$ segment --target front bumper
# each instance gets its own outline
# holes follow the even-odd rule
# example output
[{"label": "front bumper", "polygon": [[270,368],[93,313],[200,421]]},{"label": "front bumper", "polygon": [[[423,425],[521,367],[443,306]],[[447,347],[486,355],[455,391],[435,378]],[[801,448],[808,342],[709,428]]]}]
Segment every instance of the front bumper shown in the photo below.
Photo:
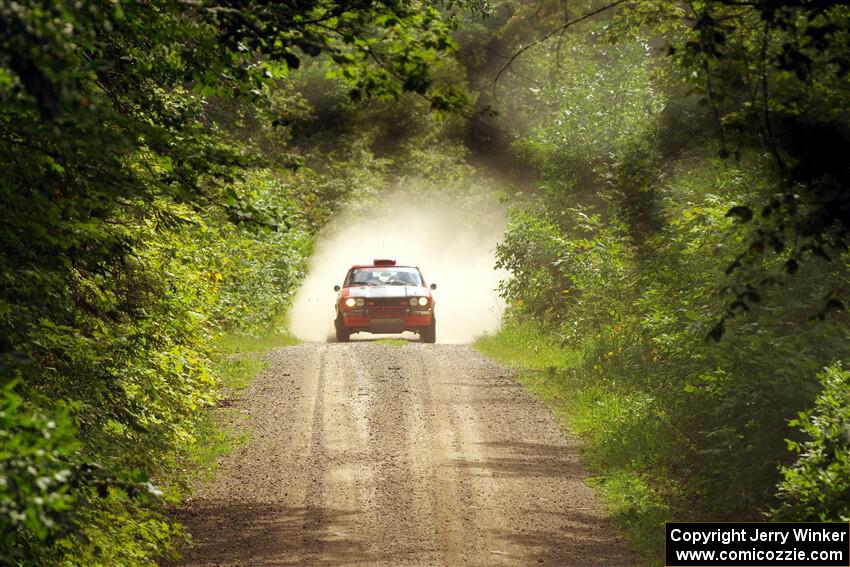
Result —
[{"label": "front bumper", "polygon": [[368,309],[343,311],[340,319],[343,327],[350,332],[356,332],[363,331],[375,333],[400,333],[406,331],[412,331],[416,332],[433,324],[433,310],[423,309],[403,308],[405,309],[383,310],[376,312]]}]

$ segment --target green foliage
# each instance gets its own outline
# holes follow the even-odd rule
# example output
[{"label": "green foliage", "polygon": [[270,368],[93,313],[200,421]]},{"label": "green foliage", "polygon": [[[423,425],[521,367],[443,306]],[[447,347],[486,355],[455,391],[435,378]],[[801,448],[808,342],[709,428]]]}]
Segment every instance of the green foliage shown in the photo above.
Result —
[{"label": "green foliage", "polygon": [[[497,264],[511,273],[500,289],[510,305],[502,332],[479,342],[480,349],[532,370],[522,378],[565,416],[572,429],[586,439],[588,457],[612,506],[644,550],[661,548],[660,520],[758,520],[778,510],[803,518],[819,496],[837,499],[826,514],[840,518],[846,484],[833,473],[848,464],[837,456],[797,460],[787,451],[786,438],[800,438],[788,422],[815,402],[816,418],[799,422],[824,424],[822,431],[807,430],[814,455],[819,441],[844,439],[825,423],[841,423],[840,402],[827,411],[823,399],[841,400],[847,384],[825,387],[816,379],[819,369],[850,357],[846,313],[840,312],[849,268],[843,240],[846,164],[832,159],[834,148],[844,147],[847,75],[838,64],[846,36],[845,6],[782,5],[773,2],[729,3],[717,1],[683,5],[671,2],[632,2],[526,50],[500,78],[499,88],[510,115],[495,122],[516,132],[513,152],[531,166],[535,187],[515,199],[506,236],[497,249]],[[507,53],[539,35],[519,8],[498,31],[521,30],[520,37],[503,48]],[[809,53],[813,76],[797,76],[779,53]],[[803,140],[823,155],[817,159],[801,147]],[[573,17],[599,6],[588,1]],[[830,29],[817,46],[811,36]],[[811,106],[804,108],[791,101],[799,96]],[[825,129],[824,116],[837,126]]]},{"label": "green foliage", "polygon": [[[591,216],[577,208],[560,210],[554,215],[547,212],[514,212],[503,242],[497,246],[497,266],[511,271],[512,278],[502,284],[501,291],[506,299],[515,303],[521,311],[549,321],[562,321],[567,307],[576,318],[557,328],[564,340],[576,340],[587,319],[613,322],[616,315],[609,310],[613,301],[630,292],[629,247],[617,234],[623,235],[621,227],[604,224],[598,215]],[[572,226],[572,237],[564,237],[562,226]]]},{"label": "green foliage", "polygon": [[[75,438],[76,430],[68,414],[67,408],[60,408],[51,416],[23,406],[24,402],[15,392],[13,383],[3,387],[0,409],[0,437],[2,441],[0,453],[0,531],[4,550],[14,550],[15,534],[18,529],[26,530],[36,539],[44,540],[55,527],[63,522],[63,517],[73,505],[75,496],[73,486],[74,475],[72,456],[79,444]],[[3,562],[11,562],[16,556],[2,556]]]},{"label": "green foliage", "polygon": [[261,211],[264,217],[275,221],[277,228],[253,229],[233,225],[220,218],[188,231],[185,245],[176,253],[184,256],[189,263],[203,265],[216,288],[217,299],[210,316],[226,329],[246,331],[264,330],[272,324],[274,317],[283,313],[305,271],[305,262],[311,248],[311,235],[308,222],[300,201],[298,181],[276,176],[265,170],[250,175],[239,188],[239,194],[249,196],[256,210]]},{"label": "green foliage", "polygon": [[[730,215],[753,226],[747,243],[729,263],[729,272],[740,272],[737,283],[729,288],[729,306],[721,322],[741,314],[741,306],[752,307],[760,291],[769,285],[762,274],[742,269],[760,263],[764,255],[775,254],[784,260],[783,272],[794,275],[803,263],[838,260],[848,248],[848,168],[841,149],[848,144],[847,116],[850,111],[850,98],[846,97],[850,67],[847,56],[850,7],[847,2],[727,2],[715,0],[678,7],[670,3],[640,2],[623,11],[623,21],[652,22],[656,29],[661,25],[671,58],[698,93],[698,102],[709,109],[720,145],[718,155],[738,159],[747,151],[762,152],[770,166],[766,171],[770,191],[751,191],[743,202],[730,209]],[[837,287],[832,294],[818,300],[821,317],[844,307]]]},{"label": "green foliage", "polygon": [[[110,487],[103,496],[89,495],[86,507],[79,512],[79,532],[73,537],[66,536],[58,539],[54,545],[55,555],[44,562],[48,564],[62,564],[102,566],[123,565],[155,566],[159,563],[154,559],[177,559],[177,545],[187,537],[181,526],[163,514],[159,506],[153,505],[151,499],[143,500],[128,497],[126,492]],[[38,557],[34,554],[26,557],[31,563]]]},{"label": "green foliage", "polygon": [[265,2],[232,3],[112,2],[57,3],[0,1],[0,175],[0,379],[3,395],[3,455],[0,506],[4,563],[112,565],[150,564],[171,551],[181,532],[160,510],[180,485],[178,463],[197,447],[197,437],[210,429],[196,417],[217,401],[221,381],[242,386],[259,367],[255,359],[219,363],[211,346],[216,336],[227,331],[258,335],[274,324],[283,314],[304,271],[313,236],[356,187],[339,181],[349,164],[370,172],[358,156],[346,160],[299,152],[292,143],[311,110],[291,74],[304,60],[320,57],[346,97],[394,99],[413,91],[423,98],[426,112],[464,107],[465,97],[450,80],[431,75],[431,67],[455,49],[448,28],[435,9],[392,2],[269,4]]},{"label": "green foliage", "polygon": [[111,471],[96,463],[81,459],[80,450],[83,445],[77,438],[77,429],[66,406],[61,401],[50,416],[24,400],[15,391],[15,383],[4,387],[0,413],[2,446],[0,472],[0,532],[2,536],[3,550],[0,560],[3,564],[57,564],[65,562],[90,565],[145,564],[154,565],[152,557],[172,555],[182,533],[179,526],[163,517],[158,511],[162,492],[148,480],[141,469]]},{"label": "green foliage", "polygon": [[782,468],[783,478],[779,486],[779,495],[783,505],[773,512],[774,518],[793,521],[850,521],[850,416],[850,373],[837,364],[826,369],[819,376],[823,389],[816,399],[813,409],[800,413],[797,419],[791,421],[790,425],[799,427],[806,439],[800,442],[788,440],[789,447],[799,455],[795,464]]}]

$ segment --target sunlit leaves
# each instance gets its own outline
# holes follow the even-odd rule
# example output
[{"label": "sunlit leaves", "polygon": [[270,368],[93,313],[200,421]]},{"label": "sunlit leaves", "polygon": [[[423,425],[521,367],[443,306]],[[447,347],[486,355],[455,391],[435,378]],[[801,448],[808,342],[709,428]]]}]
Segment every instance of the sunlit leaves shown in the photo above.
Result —
[{"label": "sunlit leaves", "polygon": [[837,364],[825,369],[819,376],[824,389],[818,396],[812,409],[798,414],[789,424],[800,429],[806,437],[801,441],[787,440],[789,448],[797,454],[796,462],[782,468],[783,478],[779,486],[780,505],[772,514],[779,519],[797,521],[850,521],[850,475],[845,474],[850,467],[850,373]]},{"label": "sunlit leaves", "polygon": [[[15,551],[15,531],[25,529],[42,541],[66,528],[64,518],[75,502],[74,488],[75,474],[72,454],[80,446],[75,437],[76,430],[68,414],[68,408],[62,404],[49,414],[25,402],[15,391],[15,383],[4,385],[0,393],[0,532],[4,550]],[[4,561],[12,558],[0,556]]]}]

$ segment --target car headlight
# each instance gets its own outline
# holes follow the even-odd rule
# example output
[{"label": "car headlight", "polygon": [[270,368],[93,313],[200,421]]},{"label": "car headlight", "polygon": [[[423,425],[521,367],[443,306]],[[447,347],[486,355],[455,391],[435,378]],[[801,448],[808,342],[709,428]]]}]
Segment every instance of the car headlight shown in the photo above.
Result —
[{"label": "car headlight", "polygon": [[355,299],[356,306],[360,307],[364,306],[365,302],[366,301],[362,298],[359,298],[359,297]]},{"label": "car headlight", "polygon": [[356,302],[355,298],[350,297],[345,300],[345,305],[350,308],[355,306]]},{"label": "car headlight", "polygon": [[418,299],[418,304],[421,306],[425,306],[429,304],[428,298],[423,296]]},{"label": "car headlight", "polygon": [[411,297],[409,300],[409,304],[412,306],[414,306],[418,305],[418,298],[414,297]]}]

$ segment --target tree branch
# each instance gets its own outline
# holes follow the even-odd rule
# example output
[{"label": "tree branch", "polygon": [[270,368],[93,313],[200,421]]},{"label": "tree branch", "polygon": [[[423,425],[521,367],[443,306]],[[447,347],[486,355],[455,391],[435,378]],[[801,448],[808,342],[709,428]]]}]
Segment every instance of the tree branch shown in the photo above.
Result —
[{"label": "tree branch", "polygon": [[761,89],[765,131],[764,134],[768,146],[776,162],[778,169],[784,181],[786,177],[786,167],[777,143],[772,126],[770,110],[769,82],[767,66],[769,38],[770,30],[770,23],[765,21],[760,55],[761,79]]},{"label": "tree branch", "polygon": [[581,16],[573,20],[568,21],[552,30],[544,36],[535,40],[516,51],[499,71],[495,77],[493,83],[497,82],[503,73],[510,68],[515,60],[527,50],[546,41],[555,35],[562,32],[572,25],[576,24],[595,16],[605,11],[609,10],[627,0],[617,0],[606,5]]}]

